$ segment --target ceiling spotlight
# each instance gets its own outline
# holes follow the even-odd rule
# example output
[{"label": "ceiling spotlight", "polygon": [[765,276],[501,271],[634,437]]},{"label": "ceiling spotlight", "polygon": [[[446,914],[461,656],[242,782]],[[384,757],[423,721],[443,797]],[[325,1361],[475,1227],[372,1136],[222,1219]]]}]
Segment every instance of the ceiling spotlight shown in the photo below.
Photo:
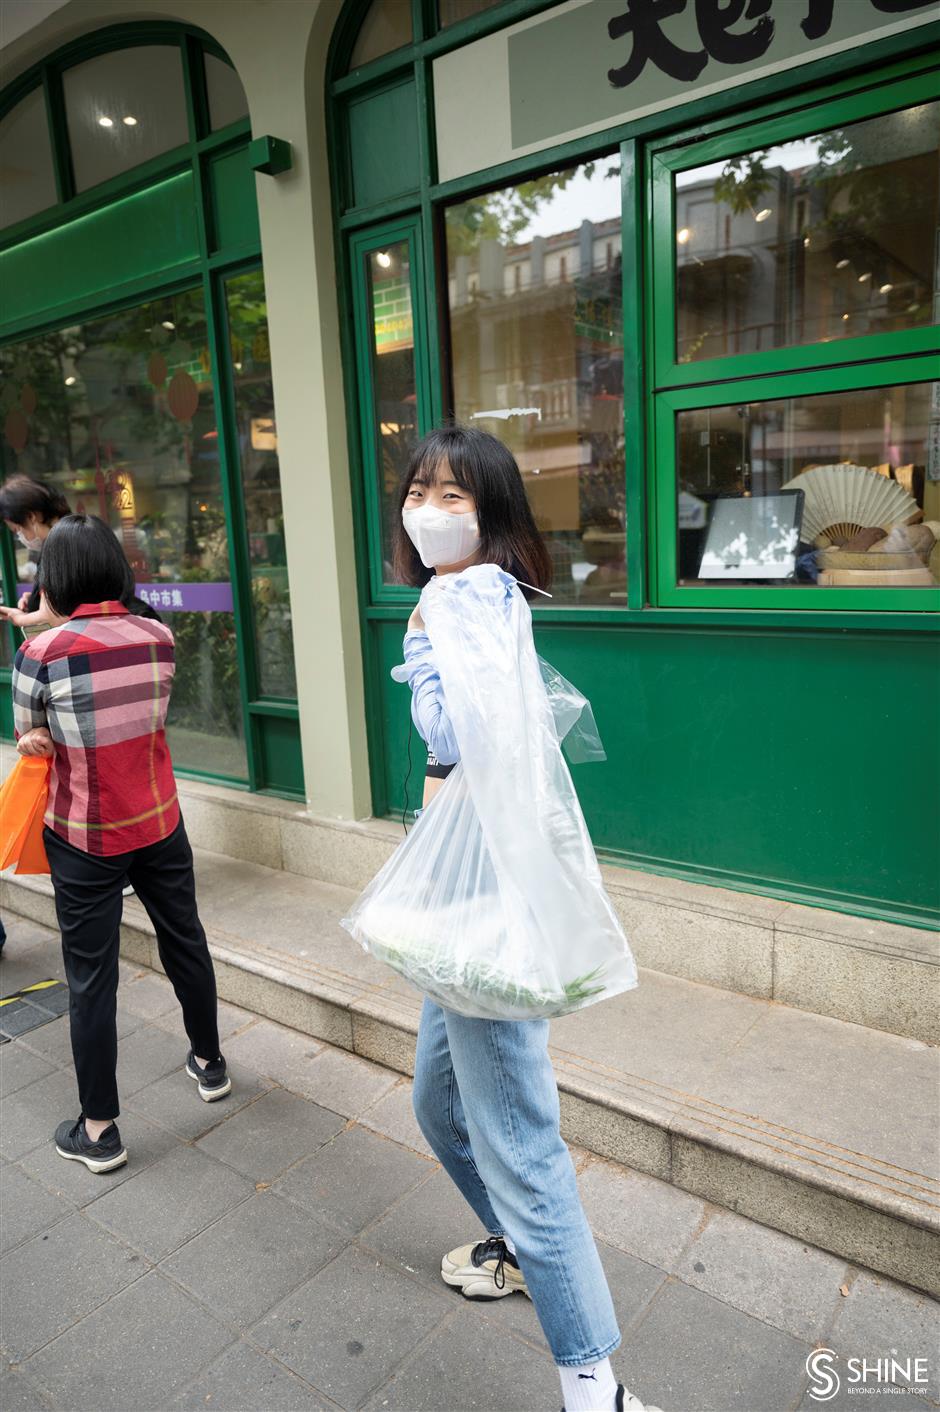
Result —
[{"label": "ceiling spotlight", "polygon": [[772,213],[772,208],[764,208],[758,212],[756,212],[754,218],[756,222],[761,223],[770,217]]},{"label": "ceiling spotlight", "polygon": [[913,302],[907,306],[907,312],[914,313],[918,311],[920,307],[920,303],[917,302]]},{"label": "ceiling spotlight", "polygon": [[691,229],[687,227],[682,227],[677,233],[677,243],[684,244],[690,240],[691,234]]},{"label": "ceiling spotlight", "polygon": [[133,115],[125,115],[122,120],[124,125],[131,127],[136,126],[138,121]]},{"label": "ceiling spotlight", "polygon": [[162,327],[168,330],[175,330],[176,325],[173,321],[169,319],[162,321]]},{"label": "ceiling spotlight", "polygon": [[851,315],[847,312],[844,312],[841,317],[843,321],[848,321]]},{"label": "ceiling spotlight", "polygon": [[65,378],[65,385],[69,387],[75,385],[77,381],[77,376],[71,375]]},{"label": "ceiling spotlight", "polygon": [[110,128],[114,126],[114,123],[112,118],[108,116],[100,116],[98,119],[98,124],[105,128]]},{"label": "ceiling spotlight", "polygon": [[839,270],[843,269],[849,266],[850,262],[849,258],[843,258],[836,262],[836,269]]},{"label": "ceiling spotlight", "polygon": [[858,282],[863,283],[869,281],[871,278],[871,270],[863,273],[858,276]]},{"label": "ceiling spotlight", "polygon": [[386,251],[379,251],[376,255],[376,261],[379,266],[386,269],[390,267],[392,263],[392,256]]},{"label": "ceiling spotlight", "polygon": [[886,283],[880,286],[880,293],[886,294],[892,291],[893,287],[893,283]]},{"label": "ceiling spotlight", "polygon": [[804,248],[808,248],[810,245],[810,238],[808,235],[803,238],[803,244]]}]

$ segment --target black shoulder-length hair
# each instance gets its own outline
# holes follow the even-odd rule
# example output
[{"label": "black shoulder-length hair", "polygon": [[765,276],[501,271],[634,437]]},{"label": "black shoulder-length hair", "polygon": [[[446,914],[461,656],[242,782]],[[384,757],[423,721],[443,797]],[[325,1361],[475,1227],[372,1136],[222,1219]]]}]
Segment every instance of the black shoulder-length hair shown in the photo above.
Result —
[{"label": "black shoulder-length hair", "polygon": [[123,601],[133,589],[133,574],[115,533],[103,520],[94,515],[70,514],[60,519],[45,540],[38,573],[38,583],[54,613],[61,617],[69,617],[80,604],[114,600]]},{"label": "black shoulder-length hair", "polygon": [[[545,591],[550,587],[553,567],[551,558],[536,525],[515,458],[500,440],[479,428],[453,423],[429,432],[414,448],[399,493],[394,531],[393,568],[400,583],[423,587],[434,575],[434,569],[425,567],[403,525],[401,515],[411,484],[431,485],[435,482],[441,465],[446,462],[453,480],[474,499],[481,541],[480,562],[495,563],[523,582]],[[528,599],[534,596],[528,589],[520,589]]]},{"label": "black shoulder-length hair", "polygon": [[22,527],[30,517],[35,516],[44,524],[48,524],[70,513],[70,506],[64,495],[57,489],[43,482],[37,481],[24,474],[15,474],[7,479],[0,487],[0,518]]}]

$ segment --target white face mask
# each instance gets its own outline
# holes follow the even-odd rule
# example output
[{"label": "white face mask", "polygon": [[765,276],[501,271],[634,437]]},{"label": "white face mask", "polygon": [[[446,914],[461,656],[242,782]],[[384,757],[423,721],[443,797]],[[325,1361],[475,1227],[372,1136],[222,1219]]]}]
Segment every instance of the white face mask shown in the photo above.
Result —
[{"label": "white face mask", "polygon": [[37,552],[41,551],[43,545],[43,541],[40,537],[33,538],[29,538],[22,530],[18,530],[17,537],[23,546],[30,552]]},{"label": "white face mask", "polygon": [[480,537],[476,514],[472,512],[458,513],[438,509],[427,503],[419,507],[402,509],[402,519],[405,530],[415,547],[424,566],[430,568],[442,565],[459,563],[470,556],[480,544]]}]

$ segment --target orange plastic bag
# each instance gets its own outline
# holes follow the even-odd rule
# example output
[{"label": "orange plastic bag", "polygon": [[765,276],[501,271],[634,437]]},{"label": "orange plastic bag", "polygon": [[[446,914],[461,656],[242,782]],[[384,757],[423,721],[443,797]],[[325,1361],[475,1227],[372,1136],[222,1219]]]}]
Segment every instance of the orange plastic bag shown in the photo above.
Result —
[{"label": "orange plastic bag", "polygon": [[0,870],[15,866],[16,874],[50,873],[50,869],[42,836],[44,815],[47,803],[51,759],[37,756],[21,756],[0,788]]}]

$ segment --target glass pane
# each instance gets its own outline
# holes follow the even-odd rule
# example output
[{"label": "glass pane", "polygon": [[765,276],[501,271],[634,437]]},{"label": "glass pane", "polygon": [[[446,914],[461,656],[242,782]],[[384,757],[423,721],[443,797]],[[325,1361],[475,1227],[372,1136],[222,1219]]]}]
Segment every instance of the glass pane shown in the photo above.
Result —
[{"label": "glass pane", "polygon": [[206,52],[204,58],[211,127],[214,132],[248,115],[247,99],[239,76],[230,64]]},{"label": "glass pane", "polygon": [[62,75],[76,189],[80,192],[189,141],[180,51],[177,46],[139,46],[108,52],[67,69]]},{"label": "glass pane", "polygon": [[676,177],[677,358],[681,362],[917,327],[932,322],[937,283],[935,253],[940,212],[940,102],[933,102],[680,173]]},{"label": "glass pane", "polygon": [[412,274],[408,241],[404,239],[364,255],[372,334],[372,353],[376,443],[379,464],[376,468],[381,506],[381,545],[384,583],[396,582],[391,561],[397,515],[397,496],[417,434],[417,397],[411,287]]},{"label": "glass pane", "polygon": [[678,465],[678,559],[680,583],[753,583],[802,586],[930,586],[940,579],[940,383],[917,384],[791,398],[682,412],[677,415]]},{"label": "glass pane", "polygon": [[[203,296],[197,289],[0,348],[0,418],[3,424],[5,473],[19,472],[52,483],[62,491],[73,510],[98,514],[112,524],[135,572],[140,597],[145,598],[175,633],[177,664],[167,731],[177,766],[244,779],[247,770],[240,702],[228,545],[223,509],[217,432]],[[28,557],[17,541],[19,577],[24,583]]]},{"label": "glass pane", "polygon": [[259,269],[227,280],[226,293],[234,377],[236,423],[248,537],[256,651],[260,691],[265,695],[296,698],[290,601],[266,305],[263,275]]},{"label": "glass pane", "polygon": [[372,0],[356,39],[350,62],[350,70],[355,69],[401,47],[412,43],[412,20],[410,0]]},{"label": "glass pane", "polygon": [[24,98],[0,121],[0,227],[6,227],[46,209],[57,202],[53,164],[43,91],[40,86]]},{"label": "glass pane", "polygon": [[626,550],[619,156],[609,156],[449,207],[446,220],[452,375],[455,413],[460,421],[475,422],[507,443],[520,466],[535,518],[555,563],[554,602],[623,605],[626,599]]},{"label": "glass pane", "polygon": [[500,0],[438,0],[439,24],[443,28],[489,9],[493,7]]}]

